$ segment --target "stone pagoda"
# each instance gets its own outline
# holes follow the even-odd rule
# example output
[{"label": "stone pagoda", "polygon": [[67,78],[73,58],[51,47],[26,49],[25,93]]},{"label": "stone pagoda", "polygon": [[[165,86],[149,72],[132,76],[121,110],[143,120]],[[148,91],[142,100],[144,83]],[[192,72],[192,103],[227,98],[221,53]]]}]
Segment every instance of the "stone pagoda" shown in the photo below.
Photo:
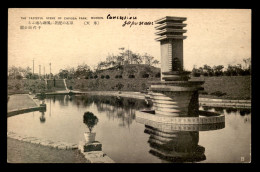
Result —
[{"label": "stone pagoda", "polygon": [[167,16],[157,20],[154,22],[159,25],[155,27],[158,31],[156,33],[159,37],[155,40],[160,41],[161,51],[161,81],[152,82],[148,92],[153,103],[153,110],[148,110],[136,111],[136,120],[137,122],[145,125],[145,130],[144,132],[150,135],[148,142],[151,148],[150,153],[160,158],[165,162],[194,162],[206,160],[205,153],[205,148],[199,145],[199,131],[217,130],[225,127],[225,116],[219,113],[199,110],[198,90],[203,90],[202,85],[205,81],[189,81],[189,72],[186,72],[183,67],[183,40],[187,37],[183,35],[187,31],[183,29],[187,24],[183,23],[187,19],[184,17],[173,17]]},{"label": "stone pagoda", "polygon": [[[183,67],[183,40],[188,37],[182,35],[188,31],[183,29],[187,24],[183,23],[187,19],[184,17],[177,17],[167,16],[157,20],[154,22],[159,25],[155,27],[158,31],[156,33],[159,37],[155,40],[160,42],[161,52],[161,81],[151,82],[151,85],[149,89],[149,96],[153,104],[153,110],[136,111],[136,116],[141,123],[148,125],[152,122],[159,123],[164,127],[176,128],[177,127],[187,127],[184,125],[192,125],[193,128],[198,126],[194,125],[225,123],[225,116],[217,113],[208,112],[199,110],[199,96],[198,91],[203,89],[202,85],[205,81],[189,81],[189,72],[185,71]],[[172,126],[167,126],[169,124]]]}]

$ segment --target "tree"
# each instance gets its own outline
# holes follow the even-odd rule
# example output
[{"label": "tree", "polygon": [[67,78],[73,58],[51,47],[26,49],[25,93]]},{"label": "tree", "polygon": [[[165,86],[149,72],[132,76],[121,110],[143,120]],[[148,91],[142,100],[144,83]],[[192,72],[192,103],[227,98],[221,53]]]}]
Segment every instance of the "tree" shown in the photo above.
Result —
[{"label": "tree", "polygon": [[122,56],[117,56],[116,61],[117,65],[119,65],[119,66],[124,64],[124,57]]},{"label": "tree", "polygon": [[31,68],[29,67],[24,68],[24,69],[19,67],[19,70],[23,77],[30,76],[31,72]]},{"label": "tree", "polygon": [[213,66],[213,69],[215,76],[222,76],[223,74],[223,70],[224,66],[222,65],[216,65],[218,66]]},{"label": "tree", "polygon": [[195,77],[200,77],[201,73],[200,69],[196,69],[194,66],[192,70],[192,75]]},{"label": "tree", "polygon": [[133,53],[131,59],[132,57],[132,62],[135,64],[141,64],[142,63],[142,59],[140,55],[138,54]]},{"label": "tree", "polygon": [[85,125],[86,124],[91,134],[93,128],[98,122],[98,118],[91,112],[85,112],[83,117],[83,121]]},{"label": "tree", "polygon": [[248,69],[251,68],[251,58],[245,58],[247,59],[243,59],[244,65],[244,69]]},{"label": "tree", "polygon": [[243,71],[244,72],[242,68],[242,65],[240,64],[236,64],[238,65],[234,66],[235,70],[238,76],[239,75],[243,75]]},{"label": "tree", "polygon": [[89,66],[83,63],[82,65],[78,65],[76,71],[75,70],[75,75],[73,76],[77,77],[81,77],[86,78],[84,77],[92,75],[93,72],[91,70]]},{"label": "tree", "polygon": [[156,66],[160,63],[159,62],[158,60],[155,60],[151,63]]},{"label": "tree", "polygon": [[32,73],[30,72],[28,73],[27,73],[25,77],[28,79],[32,79]]},{"label": "tree", "polygon": [[16,76],[21,73],[19,73],[19,68],[18,68],[14,66],[10,67],[8,70],[8,74],[9,78],[11,78],[16,79]]},{"label": "tree", "polygon": [[[64,71],[63,72],[65,73],[63,73],[66,77],[67,79],[71,79],[75,77],[74,74],[75,76],[75,68],[73,67],[66,67]],[[60,71],[61,73],[62,68]]]},{"label": "tree", "polygon": [[98,63],[97,68],[99,70],[101,70],[107,68],[110,64],[109,63],[105,61],[102,61]]},{"label": "tree", "polygon": [[142,58],[145,60],[142,60],[146,63],[144,64],[148,64],[150,66],[152,64],[154,57],[146,53],[145,52],[145,56],[144,54]]},{"label": "tree", "polygon": [[237,70],[236,72],[235,66],[231,65],[228,65],[228,67],[225,72],[226,75],[229,76],[236,76],[237,74]]},{"label": "tree", "polygon": [[251,73],[251,58],[246,58],[248,59],[243,59],[244,65],[244,70],[243,75],[250,75]]},{"label": "tree", "polygon": [[58,76],[62,79],[68,78],[69,72],[70,71],[61,69],[58,74]]},{"label": "tree", "polygon": [[203,72],[204,76],[213,76],[213,69],[209,66],[205,64],[203,67]]}]

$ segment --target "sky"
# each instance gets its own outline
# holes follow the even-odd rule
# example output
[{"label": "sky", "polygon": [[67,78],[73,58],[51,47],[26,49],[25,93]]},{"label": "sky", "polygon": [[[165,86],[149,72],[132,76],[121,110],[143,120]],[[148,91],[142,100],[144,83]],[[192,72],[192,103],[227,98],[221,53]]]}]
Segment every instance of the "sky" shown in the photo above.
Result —
[{"label": "sky", "polygon": [[[51,69],[54,74],[67,67],[74,67],[84,63],[92,67],[96,66],[100,61],[104,61],[108,55],[116,55],[120,52],[119,48],[124,47],[140,54],[148,53],[160,61],[160,43],[155,40],[156,24],[150,25],[131,25],[122,26],[125,21],[146,22],[153,22],[158,19],[168,16],[187,17],[186,23],[187,39],[184,40],[184,69],[191,70],[194,66],[200,67],[206,64],[211,66],[216,65],[241,64],[243,59],[251,57],[251,9],[77,9],[39,9],[26,9],[10,8],[8,16],[8,66],[24,67],[28,66],[32,68],[34,59],[35,73],[39,73],[39,65],[42,66],[41,70],[42,74],[44,66],[46,73],[50,73],[49,64],[51,62]],[[32,24],[32,22],[37,22],[50,21],[54,23],[59,21],[64,22],[74,21],[72,25],[68,24],[58,25],[54,24],[50,25]],[[106,19],[109,14],[112,16],[125,16],[129,18],[125,20],[115,19]],[[22,26],[41,26],[41,29],[21,29]],[[28,17],[41,17],[44,19],[31,19]],[[103,19],[91,19],[91,17],[103,17]],[[55,19],[48,19],[45,17],[55,17]],[[132,16],[137,19],[128,19]],[[75,21],[69,18],[77,18]],[[85,24],[89,21],[89,25]],[[98,22],[95,26],[94,22]]]}]

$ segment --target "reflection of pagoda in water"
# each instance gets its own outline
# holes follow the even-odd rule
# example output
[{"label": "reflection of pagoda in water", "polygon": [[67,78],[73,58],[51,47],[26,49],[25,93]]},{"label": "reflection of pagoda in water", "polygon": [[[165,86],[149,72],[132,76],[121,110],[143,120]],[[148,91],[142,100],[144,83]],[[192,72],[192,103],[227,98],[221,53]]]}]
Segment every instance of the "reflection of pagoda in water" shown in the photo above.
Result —
[{"label": "reflection of pagoda in water", "polygon": [[148,140],[149,145],[151,149],[150,149],[149,153],[159,158],[165,162],[197,162],[201,161],[206,160],[205,151],[205,147],[198,145],[199,141],[199,131],[203,131],[216,130],[221,129],[225,127],[224,121],[218,123],[200,124],[176,124],[160,122],[156,122],[151,120],[142,118],[137,115],[136,122],[144,124],[145,128],[144,133],[151,135]]},{"label": "reflection of pagoda in water", "polygon": [[206,159],[206,157],[204,153],[205,152],[205,148],[199,145],[198,146],[199,138],[199,132],[197,131],[179,131],[163,132],[153,127],[147,125],[145,126],[145,130],[144,132],[150,135],[148,142],[151,148],[149,152],[150,153],[154,155],[167,162],[195,162],[202,161]]}]

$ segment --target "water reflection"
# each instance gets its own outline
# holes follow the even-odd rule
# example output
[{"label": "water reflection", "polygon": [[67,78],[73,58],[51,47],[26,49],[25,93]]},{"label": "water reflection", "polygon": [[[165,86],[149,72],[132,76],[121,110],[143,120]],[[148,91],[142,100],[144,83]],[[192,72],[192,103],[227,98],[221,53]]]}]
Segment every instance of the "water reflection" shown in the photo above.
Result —
[{"label": "water reflection", "polygon": [[[135,111],[137,110],[148,109],[152,107],[152,102],[150,101],[146,101],[137,99],[120,97],[113,97],[97,95],[81,95],[77,96],[65,95],[48,95],[47,98],[53,100],[53,104],[57,100],[61,106],[68,106],[68,102],[70,102],[78,107],[78,109],[81,107],[88,108],[94,104],[96,106],[99,113],[105,113],[109,120],[121,119],[120,120],[118,125],[122,127],[128,127],[128,129],[135,119]],[[50,110],[50,116],[51,114],[51,109]],[[51,108],[51,104],[50,107]]]},{"label": "water reflection", "polygon": [[146,133],[150,135],[148,142],[151,148],[149,152],[151,154],[159,158],[165,162],[196,162],[206,160],[205,152],[205,148],[199,145],[198,146],[199,138],[199,132],[197,131],[176,131],[174,130],[165,132],[153,127],[149,126],[150,125],[145,125],[145,129],[144,133]]},{"label": "water reflection", "polygon": [[229,107],[213,107],[203,106],[202,108],[204,109],[202,110],[209,111],[213,110],[220,113],[224,113],[226,112],[228,114],[232,114],[238,112],[240,112],[238,113],[242,116],[249,115],[251,114],[251,109],[245,108],[238,108],[240,109]]},{"label": "water reflection", "polygon": [[38,119],[40,119],[40,123],[45,123],[46,120],[45,115],[46,110],[40,110],[41,114],[40,118]]}]

